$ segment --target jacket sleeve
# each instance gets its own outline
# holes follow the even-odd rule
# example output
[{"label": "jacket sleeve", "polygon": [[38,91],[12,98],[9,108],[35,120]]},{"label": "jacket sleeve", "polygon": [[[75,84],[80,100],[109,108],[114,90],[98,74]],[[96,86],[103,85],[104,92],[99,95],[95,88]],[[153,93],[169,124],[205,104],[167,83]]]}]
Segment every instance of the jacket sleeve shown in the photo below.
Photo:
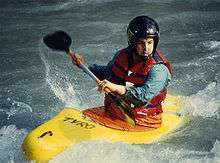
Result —
[{"label": "jacket sleeve", "polygon": [[171,80],[171,75],[169,71],[165,65],[163,64],[155,64],[150,71],[148,76],[146,77],[144,85],[139,87],[132,86],[130,87],[126,87],[126,92],[124,96],[129,100],[135,105],[139,105],[143,103],[149,102],[152,98],[156,96],[163,90],[168,86]]},{"label": "jacket sleeve", "polygon": [[114,63],[116,59],[116,55],[117,57],[118,53],[116,53],[111,61],[108,61],[110,62],[106,65],[100,65],[94,64],[90,66],[89,65],[89,69],[98,77],[98,79],[102,80],[107,79],[111,76],[112,72],[112,66]]}]

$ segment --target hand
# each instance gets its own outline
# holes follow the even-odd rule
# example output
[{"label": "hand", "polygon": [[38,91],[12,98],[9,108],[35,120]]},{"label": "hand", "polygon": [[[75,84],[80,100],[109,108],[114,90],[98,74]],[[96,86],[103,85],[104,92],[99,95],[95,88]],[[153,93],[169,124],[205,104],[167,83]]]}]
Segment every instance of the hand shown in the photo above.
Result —
[{"label": "hand", "polygon": [[107,80],[102,80],[104,81],[100,81],[100,83],[98,85],[98,91],[102,93],[105,92],[114,92],[120,95],[126,94],[125,93],[126,91],[125,86],[121,85],[118,85],[111,82]]},{"label": "hand", "polygon": [[100,83],[98,85],[98,90],[100,93],[107,92],[112,92],[113,91],[113,87],[114,87],[112,82],[111,84],[111,82],[107,80],[102,80],[104,81],[100,81]]},{"label": "hand", "polygon": [[78,66],[79,68],[80,64],[85,64],[85,62],[83,56],[82,56],[79,54],[75,52],[71,52],[69,55],[71,56],[72,62],[74,64]]}]

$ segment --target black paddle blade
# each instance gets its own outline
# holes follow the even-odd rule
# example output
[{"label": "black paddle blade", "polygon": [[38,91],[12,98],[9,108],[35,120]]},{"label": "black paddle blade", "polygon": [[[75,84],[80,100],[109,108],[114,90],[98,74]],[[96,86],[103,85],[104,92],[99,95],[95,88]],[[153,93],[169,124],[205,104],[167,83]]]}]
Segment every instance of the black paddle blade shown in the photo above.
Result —
[{"label": "black paddle blade", "polygon": [[44,36],[43,40],[46,45],[50,48],[56,50],[58,50],[68,52],[72,41],[71,38],[66,32],[59,30],[60,31],[56,31],[52,33],[50,33],[45,36]]}]

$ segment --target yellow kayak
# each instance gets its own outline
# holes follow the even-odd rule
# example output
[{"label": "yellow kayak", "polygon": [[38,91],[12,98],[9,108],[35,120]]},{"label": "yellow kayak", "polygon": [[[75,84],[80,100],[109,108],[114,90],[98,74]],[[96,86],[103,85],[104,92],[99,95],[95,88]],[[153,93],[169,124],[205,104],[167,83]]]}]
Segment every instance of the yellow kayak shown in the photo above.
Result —
[{"label": "yellow kayak", "polygon": [[38,127],[30,133],[26,137],[22,145],[23,150],[28,160],[44,161],[48,161],[62,152],[69,147],[75,144],[80,143],[84,141],[103,140],[113,143],[116,142],[122,142],[130,144],[148,144],[157,141],[162,137],[182,125],[183,117],[177,115],[176,113],[180,112],[181,109],[184,103],[183,99],[179,96],[174,96],[168,95],[163,105],[164,112],[162,116],[163,122],[160,128],[149,131],[140,131],[136,132],[132,131],[125,131],[108,128],[99,124],[90,121],[84,118],[79,110],[75,108],[65,108],[56,116],[47,122]]}]

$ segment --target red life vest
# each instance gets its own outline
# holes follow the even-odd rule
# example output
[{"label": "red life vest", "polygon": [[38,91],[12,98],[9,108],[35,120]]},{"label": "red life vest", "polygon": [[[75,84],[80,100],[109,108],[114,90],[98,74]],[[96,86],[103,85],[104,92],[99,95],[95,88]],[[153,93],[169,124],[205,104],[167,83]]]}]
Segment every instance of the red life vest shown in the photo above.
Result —
[{"label": "red life vest", "polygon": [[[120,84],[121,84],[125,85],[126,81],[134,84],[134,86],[142,86],[144,83],[149,72],[155,63],[156,64],[160,63],[162,62],[158,62],[154,56],[149,57],[148,61],[143,61],[137,64],[130,68],[129,64],[132,58],[130,52],[129,54],[128,49],[122,49],[117,56],[115,61],[112,67],[112,71],[115,76],[122,81]],[[156,115],[160,113],[162,113],[162,108],[161,103],[165,98],[167,93],[167,89],[165,87],[165,89],[161,91],[158,95],[152,98],[150,102],[145,103],[141,106],[135,106],[133,109],[134,118],[136,119],[147,116],[148,115]],[[119,118],[123,119],[122,115],[120,115],[120,110],[115,107],[117,106],[110,104],[113,102],[109,99],[111,98],[107,96],[105,98],[105,105],[107,110],[114,115],[118,116]],[[155,55],[159,55],[158,56],[166,66],[172,75],[172,72],[170,64],[168,60],[157,50],[156,51]],[[116,84],[119,84],[113,77],[110,81]]]}]

